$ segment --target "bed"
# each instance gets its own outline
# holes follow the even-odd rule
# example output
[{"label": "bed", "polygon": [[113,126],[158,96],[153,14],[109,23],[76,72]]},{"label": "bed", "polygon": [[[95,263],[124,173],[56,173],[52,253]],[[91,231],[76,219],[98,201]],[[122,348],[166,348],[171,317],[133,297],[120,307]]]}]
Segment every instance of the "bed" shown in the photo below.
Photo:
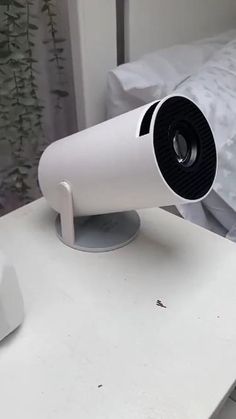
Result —
[{"label": "bed", "polygon": [[188,205],[181,205],[177,208],[183,217],[221,235],[235,241],[236,218],[235,191],[233,180],[236,176],[236,168],[234,163],[235,151],[235,139],[236,127],[235,123],[236,89],[236,67],[234,62],[236,58],[235,48],[236,30],[230,30],[216,36],[192,43],[177,45],[146,54],[137,60],[120,66],[108,72],[107,109],[108,117],[113,117],[147,103],[164,98],[167,95],[172,93],[183,94],[195,101],[199,105],[211,124],[214,133],[218,151],[219,163],[218,173],[213,190],[209,196],[200,203]]}]

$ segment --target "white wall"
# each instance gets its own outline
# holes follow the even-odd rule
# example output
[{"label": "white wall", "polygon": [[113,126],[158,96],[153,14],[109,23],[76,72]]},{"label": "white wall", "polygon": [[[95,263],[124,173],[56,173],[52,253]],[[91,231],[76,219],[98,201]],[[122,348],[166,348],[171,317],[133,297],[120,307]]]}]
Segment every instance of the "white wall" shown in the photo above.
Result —
[{"label": "white wall", "polygon": [[90,126],[105,120],[105,115],[106,74],[108,70],[114,68],[117,62],[116,35],[116,0],[69,0],[68,2],[70,21],[71,39],[75,89],[77,109],[77,115],[79,130]]},{"label": "white wall", "polygon": [[223,31],[232,27],[236,27],[236,0],[125,0],[126,8],[126,20],[125,24],[126,30],[126,61],[134,60],[147,52],[178,43],[200,39]]}]

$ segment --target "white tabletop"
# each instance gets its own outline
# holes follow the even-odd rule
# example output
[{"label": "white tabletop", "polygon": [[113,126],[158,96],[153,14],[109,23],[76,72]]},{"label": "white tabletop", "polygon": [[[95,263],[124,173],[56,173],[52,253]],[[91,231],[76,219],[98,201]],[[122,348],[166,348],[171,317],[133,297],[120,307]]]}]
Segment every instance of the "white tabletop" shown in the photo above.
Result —
[{"label": "white tabletop", "polygon": [[[0,219],[0,248],[10,256],[17,270],[24,297],[26,314],[24,326],[0,345],[0,413],[6,419],[208,419],[235,383],[236,373],[236,248],[234,244],[159,209],[141,211],[142,227],[139,237],[127,247],[110,253],[91,254],[75,251],[63,245],[56,237],[53,223],[54,215],[48,208],[43,199]],[[155,305],[159,299],[166,308]]]}]

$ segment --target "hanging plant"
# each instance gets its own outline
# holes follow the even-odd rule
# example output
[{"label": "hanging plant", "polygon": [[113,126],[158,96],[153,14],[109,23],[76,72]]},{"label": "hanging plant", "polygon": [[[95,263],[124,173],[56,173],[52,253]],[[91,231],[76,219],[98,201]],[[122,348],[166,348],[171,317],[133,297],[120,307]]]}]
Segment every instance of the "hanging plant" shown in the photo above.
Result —
[{"label": "hanging plant", "polygon": [[51,56],[49,60],[55,67],[57,75],[57,81],[58,87],[50,92],[55,95],[56,95],[57,99],[56,104],[56,108],[60,110],[61,108],[61,101],[64,97],[68,96],[68,92],[60,88],[62,81],[64,66],[65,57],[64,56],[64,50],[63,45],[66,40],[58,37],[58,33],[56,17],[56,5],[55,0],[42,0],[43,5],[41,11],[47,15],[48,25],[49,38],[43,42],[48,45]]},{"label": "hanging plant", "polygon": [[[22,204],[28,202],[32,199],[30,190],[37,187],[37,165],[39,157],[45,144],[43,129],[44,115],[44,106],[39,94],[38,73],[38,63],[35,52],[36,40],[39,29],[38,16],[35,16],[35,7],[39,0],[5,0],[0,6],[2,20],[0,30],[0,145],[10,148],[10,159],[6,168],[0,169],[1,185],[1,191],[4,191],[6,199],[12,193],[15,200]],[[46,13],[48,20],[49,38],[46,42],[51,54],[50,63],[56,66],[58,88],[51,92],[57,97],[56,108],[61,109],[61,100],[69,94],[65,91],[60,89],[61,82],[60,78],[64,69],[63,43],[65,39],[57,38],[57,17],[55,3],[51,0],[40,0],[42,13]]]}]

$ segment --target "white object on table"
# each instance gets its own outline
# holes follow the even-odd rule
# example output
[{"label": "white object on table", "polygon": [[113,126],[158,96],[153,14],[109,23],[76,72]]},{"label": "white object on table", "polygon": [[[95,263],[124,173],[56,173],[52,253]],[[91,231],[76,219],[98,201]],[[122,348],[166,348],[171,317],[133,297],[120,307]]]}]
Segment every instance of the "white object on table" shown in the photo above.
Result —
[{"label": "white object on table", "polygon": [[18,327],[22,323],[24,315],[23,305],[23,301],[18,282],[15,270],[4,255],[0,251],[0,341],[3,339]]},{"label": "white object on table", "polygon": [[18,418],[31,419],[72,419],[76,418],[91,419],[209,419],[234,387],[236,375],[236,311],[235,307],[236,287],[235,273],[236,269],[235,244],[213,234],[159,209],[143,210],[139,212],[142,222],[140,236],[127,247],[108,253],[90,254],[76,251],[62,244],[55,235],[54,214],[42,199],[0,219],[0,248],[9,253],[17,270],[25,298],[26,321],[18,334],[1,344],[0,373],[1,414],[6,419]]}]

